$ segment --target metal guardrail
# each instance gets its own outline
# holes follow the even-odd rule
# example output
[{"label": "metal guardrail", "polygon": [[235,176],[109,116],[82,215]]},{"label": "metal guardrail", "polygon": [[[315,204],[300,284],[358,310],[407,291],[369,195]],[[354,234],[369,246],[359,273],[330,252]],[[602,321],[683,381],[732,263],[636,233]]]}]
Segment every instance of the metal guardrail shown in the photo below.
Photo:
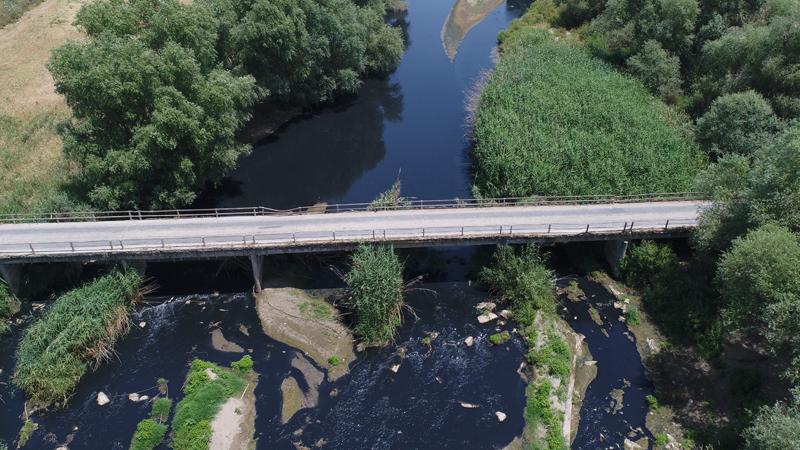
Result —
[{"label": "metal guardrail", "polygon": [[73,242],[55,242],[31,244],[0,244],[0,258],[52,255],[72,255],[91,254],[165,252],[248,249],[253,248],[325,245],[367,242],[397,242],[405,240],[440,240],[447,239],[514,238],[558,237],[600,234],[631,234],[635,232],[662,232],[693,227],[697,222],[695,218],[660,221],[628,222],[614,222],[590,224],[571,224],[476,226],[409,228],[357,230],[343,230],[337,231],[215,236],[202,236],[162,239],[158,238],[148,239],[112,240]]},{"label": "metal guardrail", "polygon": [[0,214],[0,224],[9,223],[43,223],[108,221],[197,218],[243,216],[264,216],[333,213],[361,211],[375,211],[462,208],[523,206],[570,205],[652,202],[699,200],[705,199],[703,194],[695,192],[680,192],[676,193],[655,193],[631,195],[554,196],[514,197],[504,198],[472,199],[423,200],[415,199],[407,200],[397,205],[376,205],[371,203],[320,204],[282,210],[264,207],[154,210],[134,210],[91,212],[75,212],[44,214]]}]

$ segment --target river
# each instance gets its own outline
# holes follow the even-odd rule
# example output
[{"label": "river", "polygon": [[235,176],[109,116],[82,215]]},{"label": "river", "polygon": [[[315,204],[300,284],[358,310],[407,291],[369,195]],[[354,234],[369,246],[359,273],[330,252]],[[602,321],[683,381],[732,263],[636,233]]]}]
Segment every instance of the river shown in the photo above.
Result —
[{"label": "river", "polygon": [[[387,449],[502,448],[522,433],[525,384],[517,371],[526,349],[518,337],[497,348],[477,344],[469,350],[461,342],[471,335],[481,344],[496,328],[477,326],[473,306],[487,295],[470,284],[490,250],[457,248],[403,252],[410,276],[427,273],[426,290],[410,292],[408,299],[419,318],[408,317],[393,346],[360,354],[349,375],[321,386],[319,407],[299,412],[286,426],[281,424],[280,382],[295,371],[290,364],[295,350],[262,334],[254,308],[248,271],[239,261],[151,264],[147,272],[161,287],[134,315],[135,328],[117,347],[117,357],[83,379],[66,408],[34,415],[39,427],[26,448],[51,449],[66,443],[70,449],[126,449],[138,421],[148,416],[149,405],[129,403],[126,394],[151,387],[160,376],[169,380],[169,395],[179,401],[181,385],[193,357],[228,364],[242,355],[217,351],[211,344],[210,332],[214,327],[251,354],[260,379],[256,392],[257,449],[293,449],[298,442],[310,447],[321,441],[329,449]],[[400,177],[404,196],[428,199],[469,197],[471,181],[465,106],[467,93],[484,70],[491,70],[497,33],[524,10],[525,2],[502,3],[477,22],[452,13],[453,0],[409,0],[408,13],[396,18],[406,31],[408,48],[397,70],[387,78],[367,80],[358,95],[293,120],[255,147],[218,191],[205,195],[203,201],[218,206],[264,206],[286,208],[323,202],[368,202]],[[611,338],[606,338],[575,304],[564,316],[583,335],[598,360],[598,378],[589,387],[574,448],[620,447],[628,429],[644,425],[643,397],[648,390],[633,342],[622,338],[626,328],[609,317]],[[345,254],[321,257],[269,257],[267,275],[290,275],[298,288],[341,287],[341,283],[327,267],[345,264]],[[13,352],[20,333],[0,338],[0,436],[11,443],[22,424],[24,396],[10,385],[9,375],[13,372]],[[609,392],[625,379],[633,383],[625,393],[624,417],[606,412]],[[111,395],[112,404],[101,408],[94,403],[98,390]],[[397,361],[397,348],[408,351],[396,375],[387,369]],[[420,341],[429,332],[440,333],[429,348]],[[509,419],[498,424],[493,412],[504,411]],[[475,409],[464,409],[458,401],[481,405]]]}]

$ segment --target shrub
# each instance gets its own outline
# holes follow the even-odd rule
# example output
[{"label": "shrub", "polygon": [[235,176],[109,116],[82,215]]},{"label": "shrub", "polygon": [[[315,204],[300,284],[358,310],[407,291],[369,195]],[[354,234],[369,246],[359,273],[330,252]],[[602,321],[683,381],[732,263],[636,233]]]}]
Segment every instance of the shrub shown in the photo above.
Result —
[{"label": "shrub", "polygon": [[528,29],[507,43],[502,57],[481,95],[475,120],[474,145],[475,194],[484,197],[523,197],[541,195],[627,194],[683,191],[691,187],[696,174],[705,164],[705,157],[691,140],[687,131],[689,124],[661,102],[653,98],[639,82],[616,71],[577,46],[552,40],[546,30]]},{"label": "shrub", "polygon": [[144,419],[138,424],[130,445],[130,450],[152,450],[162,442],[166,434],[167,430],[166,426],[151,419]]},{"label": "shrub", "polygon": [[758,410],[751,425],[742,433],[745,443],[744,448],[748,450],[780,450],[800,447],[800,407],[797,400],[797,391],[793,402],[787,405],[778,403],[771,407],[765,406]]},{"label": "shrub", "polygon": [[35,323],[27,329],[18,348],[16,371],[13,377],[14,384],[26,392],[30,400],[46,404],[53,403],[64,405],[76,384],[89,367],[95,367],[112,355],[115,342],[128,328],[128,313],[132,303],[138,297],[141,281],[140,276],[133,271],[125,272],[113,272],[60,296]]},{"label": "shrub", "polygon": [[156,398],[153,403],[151,413],[151,418],[162,424],[166,423],[169,417],[170,412],[172,408],[172,400],[168,398],[164,397]]},{"label": "shrub", "polygon": [[29,419],[27,419],[24,423],[19,432],[18,437],[17,448],[21,448],[25,446],[32,436],[34,432],[38,429],[38,424]]},{"label": "shrub", "polygon": [[660,46],[659,42],[651,40],[645,43],[643,47],[638,53],[627,60],[628,70],[646,86],[652,93],[668,103],[676,103],[681,94],[680,62],[678,57],[670,54]]},{"label": "shrub", "polygon": [[677,256],[669,246],[656,244],[652,241],[642,241],[631,249],[625,257],[621,265],[622,271],[628,284],[641,288],[650,286],[658,275],[665,272],[674,271],[678,264]]},{"label": "shrub", "polygon": [[659,408],[659,404],[657,398],[653,395],[647,395],[645,398],[647,404],[650,410],[655,410]]},{"label": "shrub", "polygon": [[640,324],[640,317],[638,308],[633,305],[629,305],[627,310],[625,314],[626,323],[631,326],[635,326]]},{"label": "shrub", "polygon": [[231,368],[232,368],[242,374],[245,374],[253,370],[253,366],[254,364],[251,355],[245,355],[239,360],[231,363]]},{"label": "shrub", "polygon": [[572,357],[569,347],[562,337],[551,331],[546,334],[546,341],[539,350],[531,349],[527,355],[528,361],[539,369],[546,370],[551,375],[556,376],[564,380],[570,374],[572,365],[571,357]]},{"label": "shrub", "polygon": [[382,193],[368,206],[368,210],[385,210],[394,209],[398,207],[406,205],[410,203],[408,200],[401,196],[401,183],[398,178],[388,190]]},{"label": "shrub", "polygon": [[653,443],[657,446],[661,446],[666,445],[669,443],[669,439],[667,435],[664,433],[658,433],[654,436],[655,438],[655,442]]},{"label": "shrub", "polygon": [[502,332],[493,334],[489,336],[489,340],[492,345],[500,345],[506,342],[511,338],[510,334],[506,329]]},{"label": "shrub", "polygon": [[333,366],[335,367],[342,363],[341,358],[340,359],[337,355],[333,355],[327,359],[329,365]]},{"label": "shrub", "polygon": [[541,426],[546,430],[545,441],[540,443],[538,439],[534,442],[534,448],[544,448],[552,450],[564,450],[568,448],[561,432],[561,419],[560,414],[552,410],[549,399],[552,389],[552,385],[550,381],[546,379],[540,379],[530,384],[526,390],[526,396],[525,417],[528,428],[537,434]]},{"label": "shrub", "polygon": [[[190,370],[183,388],[184,397],[176,407],[172,423],[173,432],[172,447],[176,450],[187,450],[206,449],[212,433],[210,423],[226,399],[242,391],[245,385],[241,372],[237,370],[224,369],[217,365],[209,362],[196,359],[192,361]],[[219,377],[212,381],[206,373],[206,368],[211,370]]]},{"label": "shrub", "polygon": [[355,315],[354,332],[359,339],[370,344],[385,344],[393,338],[396,328],[402,323],[403,293],[404,285],[402,276],[403,266],[391,246],[380,246],[360,245],[353,255],[350,270],[345,276],[345,280],[350,290],[350,295],[346,303]]},{"label": "shrub", "polygon": [[553,273],[544,264],[544,259],[538,247],[534,245],[523,246],[518,250],[506,245],[502,245],[497,248],[492,258],[491,265],[482,269],[480,273],[481,280],[489,286],[501,300],[509,304],[517,320],[525,326],[532,325],[535,310],[555,311],[555,290],[553,282]]},{"label": "shrub", "polygon": [[782,129],[782,123],[773,112],[771,106],[761,95],[754,91],[724,95],[715,100],[709,109],[697,122],[697,138],[701,145],[708,151],[720,154],[732,154],[749,155],[770,141]]}]

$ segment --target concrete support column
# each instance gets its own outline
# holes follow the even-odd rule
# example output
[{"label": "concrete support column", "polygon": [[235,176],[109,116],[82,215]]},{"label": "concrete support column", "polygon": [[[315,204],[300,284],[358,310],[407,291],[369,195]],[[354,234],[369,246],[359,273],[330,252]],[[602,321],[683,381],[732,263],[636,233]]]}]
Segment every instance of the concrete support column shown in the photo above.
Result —
[{"label": "concrete support column", "polygon": [[132,270],[136,271],[139,275],[143,277],[145,275],[147,266],[147,262],[143,260],[122,260],[122,266],[124,270]]},{"label": "concrete support column", "polygon": [[621,276],[620,265],[626,254],[629,241],[625,240],[610,240],[605,242],[605,258],[611,269],[612,275],[613,277],[618,278]]},{"label": "concrete support column", "polygon": [[0,275],[6,284],[14,295],[19,295],[19,291],[21,287],[21,270],[22,266],[18,264],[0,264]]},{"label": "concrete support column", "polygon": [[262,289],[262,283],[263,261],[264,257],[259,255],[250,255],[251,266],[254,280],[255,288],[255,293],[260,293]]}]

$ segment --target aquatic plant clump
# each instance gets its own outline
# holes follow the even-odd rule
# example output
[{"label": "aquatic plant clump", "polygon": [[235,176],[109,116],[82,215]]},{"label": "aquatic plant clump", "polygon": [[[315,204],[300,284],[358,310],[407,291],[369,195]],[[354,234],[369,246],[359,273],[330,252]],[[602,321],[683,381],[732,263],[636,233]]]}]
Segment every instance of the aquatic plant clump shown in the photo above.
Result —
[{"label": "aquatic plant clump", "polygon": [[27,329],[18,348],[16,372],[13,377],[14,384],[25,392],[34,403],[64,405],[75,386],[88,369],[97,367],[101,362],[112,357],[115,342],[127,331],[129,324],[128,314],[132,304],[141,294],[141,278],[135,271],[121,272],[116,271],[68,292],[57,299],[38,320]]},{"label": "aquatic plant clump", "polygon": [[241,392],[245,386],[245,378],[249,370],[244,368],[252,368],[252,361],[248,355],[239,360],[232,363],[232,369],[223,368],[213,363],[197,359],[193,360],[186,382],[183,388],[184,398],[177,404],[172,424],[173,433],[172,448],[176,450],[190,450],[207,449],[212,435],[211,422],[227,399]]},{"label": "aquatic plant clump", "polygon": [[380,246],[360,245],[353,255],[351,268],[344,278],[351,292],[346,304],[355,314],[354,334],[361,340],[370,344],[384,344],[393,338],[396,328],[402,323],[403,297],[404,284],[402,275],[404,267],[391,246]]},{"label": "aquatic plant clump", "polygon": [[554,40],[546,30],[525,28],[505,38],[502,57],[481,96],[475,122],[474,145],[475,194],[484,197],[524,197],[538,195],[636,194],[654,192],[676,192],[690,189],[695,176],[705,165],[705,157],[691,139],[686,120],[651,95],[641,83],[616,71],[578,46]]},{"label": "aquatic plant clump", "polygon": [[130,446],[130,450],[152,450],[162,442],[167,432],[167,427],[153,419],[143,419],[138,425]]}]

